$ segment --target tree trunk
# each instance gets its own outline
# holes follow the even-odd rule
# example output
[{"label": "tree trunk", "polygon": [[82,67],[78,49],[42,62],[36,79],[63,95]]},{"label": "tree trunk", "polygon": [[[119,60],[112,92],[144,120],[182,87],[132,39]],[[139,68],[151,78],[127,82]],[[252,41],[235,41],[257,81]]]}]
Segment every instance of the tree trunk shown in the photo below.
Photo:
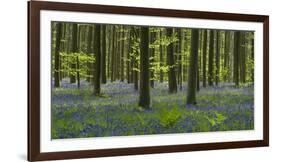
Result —
[{"label": "tree trunk", "polygon": [[216,86],[218,86],[220,74],[220,31],[217,31],[216,46],[216,73],[215,80]]},{"label": "tree trunk", "polygon": [[150,95],[149,77],[149,37],[149,31],[148,27],[141,27],[140,47],[140,91],[139,106],[140,106],[146,109],[149,109],[150,103]]},{"label": "tree trunk", "polygon": [[111,46],[112,44],[111,53],[111,82],[115,81],[114,74],[115,76],[114,72],[115,64],[115,58],[114,60],[115,56],[115,53],[116,55],[115,50],[115,46],[116,48],[115,43],[115,26],[113,26],[112,35],[112,41]]},{"label": "tree trunk", "polygon": [[111,45],[112,31],[112,26],[109,26],[107,29],[108,33],[106,38],[107,40],[105,41],[109,42],[107,44],[107,69],[106,67],[107,71],[107,73],[106,77],[107,75],[106,80],[110,75],[110,63],[111,59],[110,61],[111,55]]},{"label": "tree trunk", "polygon": [[178,83],[179,85],[181,91],[182,89],[182,30],[180,29],[177,30],[178,34],[178,40],[179,38],[178,47]]},{"label": "tree trunk", "polygon": [[196,104],[196,76],[198,64],[198,49],[199,33],[198,29],[192,29],[192,34],[191,49],[191,53],[189,61],[189,70],[188,74],[187,97],[186,104]]},{"label": "tree trunk", "polygon": [[59,52],[60,52],[61,39],[62,23],[57,23],[56,26],[56,38],[55,55],[55,64],[54,79],[55,79],[54,82],[55,82],[54,85],[56,87],[60,87],[60,65],[59,67],[60,63],[60,56]]},{"label": "tree trunk", "polygon": [[[138,85],[139,77],[139,72],[136,70],[133,69],[138,69],[139,67],[138,68],[138,63],[136,57],[139,56],[138,50],[136,50],[137,54],[136,52],[136,56],[132,57],[133,66],[132,70],[134,71],[132,71],[133,75],[134,87],[135,90],[138,90],[139,83]],[[133,27],[131,27],[132,32],[134,33],[134,37],[133,41],[134,43],[138,40],[139,36],[139,32],[138,28],[137,30]]]},{"label": "tree trunk", "polygon": [[244,83],[246,82],[246,58],[245,54],[246,56],[245,49],[246,51],[245,44],[245,34],[246,34],[245,32],[241,32],[240,35],[241,39],[240,37],[241,41],[240,50],[240,74],[241,82]]},{"label": "tree trunk", "polygon": [[101,48],[100,50],[101,43],[100,34],[101,36],[100,29],[100,25],[95,25],[94,34],[94,46],[95,62],[95,67],[94,84],[94,95],[100,95],[100,80],[101,64]]},{"label": "tree trunk", "polygon": [[[251,41],[251,60],[254,61],[254,33],[252,33],[251,36],[252,36]],[[252,67],[251,72],[252,73],[251,78],[252,82],[254,82],[254,67]]]},{"label": "tree trunk", "polygon": [[196,69],[197,69],[196,72],[196,77],[197,77],[196,81],[197,91],[200,91],[200,77],[201,61],[202,51],[203,41],[202,43],[203,39],[203,30],[199,30],[198,46],[198,55],[197,57],[198,61]]},{"label": "tree trunk", "polygon": [[[138,83],[139,77],[138,78],[139,74],[138,71],[134,70],[133,73],[134,87],[135,90],[138,90],[138,85],[139,87]],[[134,63],[134,67],[137,68],[138,68],[138,65],[135,61]]]},{"label": "tree trunk", "polygon": [[234,72],[233,76],[236,87],[240,86],[239,85],[239,61],[240,45],[240,33],[239,31],[235,31],[234,38],[234,54],[233,59],[234,63],[233,64]]},{"label": "tree trunk", "polygon": [[[155,58],[155,48],[153,47],[154,48],[150,48],[150,57],[151,57],[150,61],[151,67],[154,67],[154,64],[153,64],[155,61],[154,56]],[[153,89],[154,85],[154,69],[151,69],[150,72],[150,85]],[[153,44],[156,38],[156,34],[157,33],[153,32],[149,35],[151,36],[151,42],[149,43]]]},{"label": "tree trunk", "polygon": [[124,82],[124,77],[125,79],[124,74],[124,32],[125,34],[124,30],[124,26],[122,26],[121,31],[122,29],[121,34],[121,67],[120,65],[121,71],[121,82]]},{"label": "tree trunk", "polygon": [[163,41],[162,40],[163,38],[162,37],[163,33],[162,32],[164,31],[160,30],[160,50],[159,48],[160,52],[160,57],[159,55],[160,59],[160,77],[159,75],[161,84],[163,81],[164,76],[162,68],[163,66],[163,58],[164,46],[162,45]]},{"label": "tree trunk", "polygon": [[[168,76],[169,88],[169,93],[176,93],[177,91],[177,84],[176,79],[175,66],[173,50],[173,43],[170,43],[167,48],[167,61],[169,68]],[[167,36],[170,38],[172,38],[173,32],[173,28],[167,28]]]},{"label": "tree trunk", "polygon": [[[73,23],[72,28],[72,53],[77,53],[78,51],[77,39],[78,35],[78,27],[77,23]],[[73,61],[71,64],[71,70],[72,72],[70,76],[70,83],[75,83],[76,81],[75,73],[76,67],[76,63]]]},{"label": "tree trunk", "polygon": [[73,25],[69,25],[71,24],[67,25],[69,27],[67,28],[68,34],[68,38],[67,49],[67,53],[71,53],[72,51],[72,41],[73,43],[71,36],[72,36],[72,32],[73,32],[71,28],[72,28]]},{"label": "tree trunk", "polygon": [[[224,64],[224,68],[229,70],[228,71],[231,69],[228,69],[230,52],[229,53],[230,49],[230,33],[231,32],[227,31],[225,33],[225,41],[224,56],[225,54],[224,58],[225,56],[224,60],[225,58]],[[229,73],[230,73],[229,71],[224,77],[225,82],[226,81]]]},{"label": "tree trunk", "polygon": [[117,43],[116,47],[117,46],[116,52],[117,52],[115,56],[115,69],[114,67],[115,73],[115,77],[113,78],[120,80],[120,74],[121,70],[120,68],[121,52],[121,39],[120,41],[121,36],[120,27],[121,29],[120,25],[117,29],[118,29],[117,31],[116,42],[117,40],[116,44]]},{"label": "tree trunk", "polygon": [[79,60],[79,56],[77,56],[76,59],[76,67],[77,67],[76,71],[77,81],[77,85],[79,89],[80,87],[80,69]]},{"label": "tree trunk", "polygon": [[[73,59],[77,61],[75,63],[75,67],[77,82],[77,87],[80,88],[80,76],[79,63],[78,56],[75,58]],[[82,42],[81,35],[82,25],[79,26],[78,24],[78,35],[77,48],[78,46],[77,52],[80,52],[81,50],[81,43],[82,45],[81,40]]]},{"label": "tree trunk", "polygon": [[[66,23],[62,23],[61,38],[61,39],[65,41],[61,42],[60,43],[60,51],[64,52],[65,54],[66,52]],[[60,70],[59,75],[59,80],[62,81],[62,80],[65,76],[65,69],[62,63],[65,62],[64,59],[64,57],[62,56],[60,56],[59,66]]]},{"label": "tree trunk", "polygon": [[106,25],[102,25],[102,47],[101,52],[102,50],[101,63],[101,82],[104,84],[106,84]]},{"label": "tree trunk", "polygon": [[210,37],[209,52],[209,57],[208,72],[208,82],[209,86],[213,86],[213,64],[214,48],[214,30],[211,30],[210,33]]},{"label": "tree trunk", "polygon": [[[88,55],[92,55],[92,41],[93,29],[92,25],[89,25],[88,30],[87,46],[87,53]],[[87,64],[87,76],[88,74],[87,81],[89,82],[91,81],[91,77],[89,76],[93,75],[92,70],[92,65],[89,61]]]},{"label": "tree trunk", "polygon": [[203,35],[204,39],[203,37],[203,61],[202,59],[203,63],[203,70],[202,68],[203,72],[203,87],[206,87],[206,64],[207,60],[206,62],[207,58],[207,30],[204,30],[203,33],[204,37]]},{"label": "tree trunk", "polygon": [[66,23],[62,23],[62,30],[61,35],[63,36],[61,36],[64,41],[65,42],[61,42],[61,51],[66,52],[66,48],[67,44],[66,46],[67,43],[66,38],[67,40],[66,35]]},{"label": "tree trunk", "polygon": [[81,33],[81,25],[77,25],[78,32],[77,37],[77,52],[81,51],[80,50],[80,43],[81,37],[80,39]]},{"label": "tree trunk", "polygon": [[128,49],[127,48],[126,67],[127,67],[126,70],[127,82],[128,84],[132,82],[132,78],[130,73],[131,71],[131,69],[132,65],[131,67],[132,61],[130,56],[131,50],[131,31],[129,27],[128,37],[127,38],[128,40],[129,38],[127,47]]}]

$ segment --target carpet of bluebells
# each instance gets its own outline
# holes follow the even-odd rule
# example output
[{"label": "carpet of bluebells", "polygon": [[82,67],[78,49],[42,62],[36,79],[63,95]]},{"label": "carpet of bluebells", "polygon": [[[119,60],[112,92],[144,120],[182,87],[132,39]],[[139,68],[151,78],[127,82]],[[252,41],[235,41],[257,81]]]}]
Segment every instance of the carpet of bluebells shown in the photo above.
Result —
[{"label": "carpet of bluebells", "polygon": [[151,110],[144,110],[138,107],[138,92],[134,90],[134,85],[125,83],[117,82],[109,83],[102,85],[102,94],[99,96],[92,96],[92,87],[85,81],[82,82],[79,90],[75,84],[69,84],[68,80],[63,80],[60,88],[52,88],[52,130],[52,139],[77,138],[94,137],[117,136],[139,135],[158,134],[183,133],[219,131],[250,130],[254,128],[254,103],[253,86],[246,86],[242,88],[235,88],[230,84],[226,84],[222,86],[209,88],[202,88],[197,94],[197,105],[185,105],[186,91],[186,87],[174,94],[168,94],[168,83],[155,83],[155,88],[151,88]]}]

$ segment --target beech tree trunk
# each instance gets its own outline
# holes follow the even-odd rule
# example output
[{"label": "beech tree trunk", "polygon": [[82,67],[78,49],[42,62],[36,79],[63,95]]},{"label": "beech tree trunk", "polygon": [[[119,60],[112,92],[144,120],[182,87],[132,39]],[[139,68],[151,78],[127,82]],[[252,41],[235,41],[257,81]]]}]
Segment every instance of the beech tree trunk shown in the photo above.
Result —
[{"label": "beech tree trunk", "polygon": [[149,31],[148,27],[141,27],[140,47],[140,91],[139,106],[146,109],[149,109],[150,105],[150,93],[149,78]]}]

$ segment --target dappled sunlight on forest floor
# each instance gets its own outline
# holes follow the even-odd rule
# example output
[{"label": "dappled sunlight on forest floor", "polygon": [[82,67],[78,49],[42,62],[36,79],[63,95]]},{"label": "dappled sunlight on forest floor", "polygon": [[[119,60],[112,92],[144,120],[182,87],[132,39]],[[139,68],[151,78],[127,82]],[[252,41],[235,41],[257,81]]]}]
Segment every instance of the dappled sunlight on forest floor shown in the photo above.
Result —
[{"label": "dappled sunlight on forest floor", "polygon": [[254,87],[250,85],[239,88],[235,88],[231,83],[225,83],[217,87],[212,87],[202,88],[197,94],[197,105],[186,105],[186,83],[183,84],[183,89],[174,94],[168,94],[168,82],[160,83],[155,81],[155,87],[150,89],[151,99],[151,105],[149,110],[144,110],[138,106],[139,92],[134,90],[134,85],[124,82],[114,82],[101,85],[101,95],[94,97],[92,87],[85,81],[81,81],[81,87],[79,90],[75,84],[69,84],[69,81],[64,79],[61,83],[61,88],[52,88],[52,139],[93,137],[118,136],[157,134],[219,131],[242,130],[250,130],[254,128],[254,97],[253,93]]}]

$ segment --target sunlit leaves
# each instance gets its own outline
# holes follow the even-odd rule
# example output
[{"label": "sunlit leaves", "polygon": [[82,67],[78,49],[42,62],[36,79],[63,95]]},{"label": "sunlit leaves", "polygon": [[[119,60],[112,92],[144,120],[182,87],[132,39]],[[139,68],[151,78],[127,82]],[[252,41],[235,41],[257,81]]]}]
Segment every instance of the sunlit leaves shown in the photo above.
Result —
[{"label": "sunlit leaves", "polygon": [[[59,71],[70,75],[76,75],[77,72],[79,72],[81,77],[92,77],[88,75],[88,71],[90,71],[90,65],[91,65],[95,62],[95,58],[93,54],[88,54],[80,52],[81,53],[68,53],[62,52],[61,51],[60,56],[61,67]],[[78,63],[79,65],[79,69],[77,68],[71,68],[71,66],[73,63],[76,67]],[[54,68],[53,71],[54,72],[55,72]]]}]

